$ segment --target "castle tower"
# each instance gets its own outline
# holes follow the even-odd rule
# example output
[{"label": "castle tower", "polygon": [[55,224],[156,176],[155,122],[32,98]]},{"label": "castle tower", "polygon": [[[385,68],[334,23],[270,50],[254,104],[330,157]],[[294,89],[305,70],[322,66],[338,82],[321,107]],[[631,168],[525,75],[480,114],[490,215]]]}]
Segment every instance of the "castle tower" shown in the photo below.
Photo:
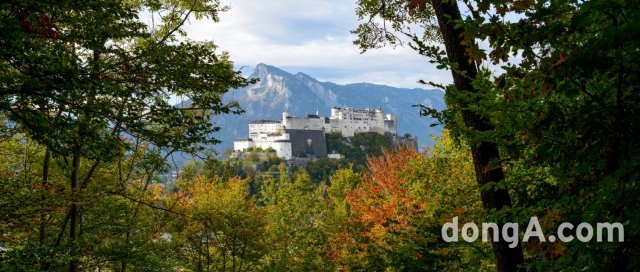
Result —
[{"label": "castle tower", "polygon": [[285,110],[282,114],[282,123],[285,128],[285,129],[289,127],[290,127],[290,125],[288,120],[290,116],[288,112],[286,111]]},{"label": "castle tower", "polygon": [[384,128],[384,124],[385,118],[384,112],[381,107],[380,105],[375,111],[375,121],[378,127],[383,128]]}]

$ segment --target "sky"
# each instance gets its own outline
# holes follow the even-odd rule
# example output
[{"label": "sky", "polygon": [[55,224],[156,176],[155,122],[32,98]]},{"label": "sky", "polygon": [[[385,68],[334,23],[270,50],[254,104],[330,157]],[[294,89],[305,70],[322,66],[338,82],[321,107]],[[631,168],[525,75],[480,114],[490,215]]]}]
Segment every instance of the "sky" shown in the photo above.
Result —
[{"label": "sky", "polygon": [[419,79],[441,83],[451,83],[451,77],[448,71],[437,70],[427,59],[408,47],[374,49],[361,54],[359,48],[352,43],[356,37],[349,32],[357,27],[358,21],[355,12],[356,0],[222,0],[221,3],[230,5],[230,10],[220,14],[220,22],[190,20],[190,24],[185,29],[192,40],[212,41],[218,45],[221,50],[229,52],[232,60],[247,75],[251,73],[256,64],[264,63],[278,67],[291,73],[303,72],[322,81],[329,81],[340,84],[367,82],[407,88],[432,88],[416,83]]}]

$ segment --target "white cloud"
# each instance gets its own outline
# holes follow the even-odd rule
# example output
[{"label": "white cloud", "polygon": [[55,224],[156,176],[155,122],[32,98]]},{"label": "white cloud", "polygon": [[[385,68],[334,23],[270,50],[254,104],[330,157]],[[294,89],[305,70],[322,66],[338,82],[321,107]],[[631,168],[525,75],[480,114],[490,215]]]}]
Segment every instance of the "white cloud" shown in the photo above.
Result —
[{"label": "white cloud", "polygon": [[275,1],[253,0],[230,1],[231,10],[220,15],[221,22],[201,21],[192,20],[186,29],[192,39],[214,41],[221,49],[230,53],[237,66],[254,66],[258,63],[265,63],[279,67],[290,72],[301,71],[319,79],[339,83],[352,83],[363,82],[378,83],[401,87],[424,87],[416,83],[419,79],[447,83],[451,82],[451,75],[446,71],[439,71],[423,57],[409,48],[386,48],[369,51],[363,55],[351,41],[355,38],[349,33],[358,23],[355,14],[355,3],[342,0],[281,0]]}]

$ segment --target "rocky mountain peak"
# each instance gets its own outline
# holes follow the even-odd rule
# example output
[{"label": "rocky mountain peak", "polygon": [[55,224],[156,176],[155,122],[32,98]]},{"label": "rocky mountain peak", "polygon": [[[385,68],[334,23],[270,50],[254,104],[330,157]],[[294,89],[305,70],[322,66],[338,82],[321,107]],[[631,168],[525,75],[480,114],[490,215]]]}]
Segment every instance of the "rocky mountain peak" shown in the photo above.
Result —
[{"label": "rocky mountain peak", "polygon": [[265,78],[269,76],[270,75],[275,75],[283,77],[293,77],[293,75],[274,66],[268,65],[263,63],[259,63],[254,69],[253,73],[252,73],[251,77],[256,78]]}]

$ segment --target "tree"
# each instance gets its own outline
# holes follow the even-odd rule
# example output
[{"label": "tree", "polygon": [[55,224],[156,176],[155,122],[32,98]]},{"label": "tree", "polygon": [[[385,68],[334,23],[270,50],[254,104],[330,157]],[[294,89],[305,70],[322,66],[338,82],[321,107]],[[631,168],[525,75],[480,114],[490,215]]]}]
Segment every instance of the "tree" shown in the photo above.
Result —
[{"label": "tree", "polygon": [[[123,139],[132,137],[146,141],[168,154],[178,150],[189,152],[202,151],[206,145],[217,143],[209,135],[218,129],[209,120],[210,115],[222,113],[240,113],[236,103],[224,103],[220,97],[229,89],[244,86],[249,82],[236,72],[226,53],[217,54],[215,45],[210,42],[194,42],[184,37],[183,26],[190,17],[218,20],[218,12],[227,9],[215,1],[114,1],[12,1],[0,3],[0,56],[0,111],[7,116],[9,122],[36,142],[46,147],[51,156],[61,159],[69,170],[68,181],[71,199],[69,205],[69,239],[73,257],[69,263],[69,271],[78,271],[77,244],[81,210],[80,197],[100,164],[112,161],[131,149],[130,142]],[[137,18],[143,9],[150,14],[158,25],[146,25]],[[191,104],[171,105],[174,97],[187,97]]]},{"label": "tree", "polygon": [[[494,128],[484,133],[468,133],[462,125],[453,132],[464,132],[468,138],[492,142],[499,149],[507,180],[498,186],[511,186],[515,205],[507,213],[517,221],[536,215],[545,220],[546,228],[555,230],[562,221],[572,223],[625,222],[625,243],[574,242],[568,243],[554,243],[548,246],[529,243],[529,268],[540,270],[569,270],[578,267],[596,270],[637,270],[638,242],[638,197],[638,149],[637,139],[638,71],[638,27],[639,14],[636,1],[497,1],[464,1],[469,13],[463,18],[457,15],[456,2],[424,1],[410,1],[409,10],[425,11],[430,7],[437,13],[455,15],[439,19],[441,29],[448,24],[453,35],[448,39],[443,31],[442,39],[460,50],[452,56],[451,46],[446,45],[446,53],[414,37],[415,48],[443,67],[449,67],[455,74],[457,70],[469,86],[482,92],[461,92],[456,82],[456,89],[447,88],[447,99],[458,102],[442,115],[452,129],[459,123],[467,124],[467,120],[460,120],[458,113],[466,108],[487,121]],[[487,68],[488,63],[500,68],[497,73]],[[467,73],[473,70],[472,63],[477,65],[476,73]],[[487,45],[482,49],[477,42],[482,41]],[[612,239],[619,239],[620,235],[614,233]],[[494,216],[506,215],[498,211]]]},{"label": "tree", "polygon": [[330,181],[330,176],[337,171],[348,166],[347,160],[339,159],[340,160],[326,158],[322,158],[309,162],[306,166],[306,170],[309,174],[313,182],[318,184],[324,181]]},{"label": "tree", "polygon": [[361,166],[365,164],[367,155],[377,156],[382,154],[382,149],[392,149],[393,147],[392,139],[388,136],[372,132],[368,132],[366,133],[359,133],[349,138],[342,138],[340,134],[334,133],[327,134],[327,149],[330,153],[334,151],[344,156],[343,162],[353,163],[356,166]]},{"label": "tree", "polygon": [[[378,17],[392,22],[393,29],[413,36],[417,45],[416,49],[421,53],[429,56],[443,68],[449,68],[452,73],[454,84],[446,88],[447,106],[454,109],[463,118],[464,128],[458,129],[465,132],[469,140],[478,185],[482,188],[480,192],[484,207],[486,211],[508,209],[512,205],[508,190],[503,186],[495,186],[503,183],[504,175],[501,164],[501,159],[497,144],[486,137],[494,128],[487,117],[472,109],[479,106],[479,100],[474,98],[481,90],[474,86],[473,81],[478,74],[477,65],[473,59],[468,57],[468,51],[473,48],[469,44],[475,44],[475,37],[471,37],[471,41],[463,43],[465,27],[458,24],[462,18],[456,1],[428,1],[424,0],[410,1],[383,1],[361,1],[359,13],[361,18],[368,16],[372,18]],[[514,271],[525,262],[520,246],[511,249],[506,241],[500,240],[492,243],[498,271]],[[385,29],[371,27],[373,19],[369,19],[369,23],[361,25],[356,31],[360,38],[357,42],[364,50],[386,42],[395,43],[398,39]],[[446,61],[437,46],[426,46],[424,42],[412,33],[406,33],[406,25],[410,23],[422,23],[426,26],[424,32],[426,37],[433,37],[436,33],[439,40],[443,42],[446,50]],[[428,24],[434,15],[437,20],[437,32],[434,33],[435,26]],[[454,132],[459,128],[453,127]]]},{"label": "tree", "polygon": [[263,259],[263,269],[271,271],[329,271],[333,269],[324,261],[327,245],[327,238],[322,229],[323,216],[321,212],[323,198],[321,189],[313,184],[309,176],[302,168],[288,176],[284,165],[280,165],[280,180],[269,179],[264,182],[261,192],[261,204],[265,206],[269,223],[265,230],[268,234],[267,242],[270,249],[267,255]]},{"label": "tree", "polygon": [[[163,233],[166,223],[175,219],[160,207],[172,207],[170,202],[162,203],[160,185],[156,183],[155,171],[161,171],[154,156],[149,156],[146,146],[133,143],[134,151],[96,170],[93,179],[101,181],[88,184],[79,200],[83,208],[77,243],[78,253],[83,268],[91,270],[107,269],[125,271],[129,268],[137,269],[158,270],[164,267],[170,267],[174,259],[164,243],[156,238]],[[7,163],[0,164],[0,205],[2,221],[0,228],[6,235],[0,241],[4,249],[0,257],[0,265],[7,270],[62,270],[70,258],[78,258],[69,254],[71,246],[68,240],[63,239],[69,223],[68,203],[71,197],[67,188],[68,175],[62,162],[52,159],[46,183],[42,183],[43,158],[47,153],[42,146],[18,134],[12,139],[5,139],[0,145],[3,152],[2,161]],[[83,160],[81,164],[86,168],[87,161]]]},{"label": "tree", "polygon": [[[367,163],[368,169],[358,186],[346,192],[346,205],[348,212],[345,218],[345,226],[333,235],[336,242],[333,257],[353,269],[415,271],[478,270],[489,268],[483,257],[488,248],[479,243],[447,243],[441,240],[441,226],[456,216],[463,222],[474,221],[481,217],[482,210],[469,152],[463,148],[456,147],[445,130],[443,137],[438,139],[433,149],[420,153],[410,148],[401,148],[393,152],[385,151],[380,157],[370,157]],[[333,183],[328,192],[341,191],[339,187],[334,190]],[[332,199],[339,194],[330,193]],[[345,173],[340,173],[340,177],[344,177]]]},{"label": "tree", "polygon": [[[0,194],[0,232],[5,233],[0,240],[0,245],[3,249],[0,255],[0,266],[25,269],[38,267],[52,260],[46,255],[52,244],[48,236],[54,232],[51,225],[60,217],[65,217],[54,205],[67,199],[61,192],[64,187],[62,169],[55,167],[51,167],[47,182],[43,183],[41,178],[43,167],[42,163],[45,153],[38,144],[18,134],[0,141]],[[28,253],[38,253],[33,255]]]},{"label": "tree", "polygon": [[[497,138],[514,166],[528,169],[517,173],[526,180],[535,179],[543,173],[546,179],[538,180],[533,188],[519,195],[516,207],[523,212],[533,210],[539,215],[547,218],[551,229],[562,222],[625,222],[625,243],[563,243],[558,251],[539,261],[539,270],[559,270],[582,266],[595,270],[638,270],[640,264],[636,261],[640,251],[637,245],[640,216],[638,212],[638,158],[640,153],[637,138],[640,65],[635,61],[639,56],[638,24],[640,17],[636,1],[519,1],[508,4],[504,1],[487,1],[473,8],[479,16],[463,21],[469,31],[465,35],[487,40],[489,45],[485,52],[469,55],[474,59],[501,65],[505,72],[491,78],[484,76],[477,79],[474,84],[484,86],[488,94],[479,98],[487,105],[483,111],[495,121]],[[510,20],[506,18],[514,15],[520,19]],[[614,241],[621,236],[614,234]],[[552,204],[554,209],[545,210]],[[495,14],[489,10],[496,7]]]},{"label": "tree", "polygon": [[369,157],[367,164],[369,171],[365,175],[359,188],[348,193],[347,200],[353,214],[353,219],[361,228],[358,236],[363,241],[360,250],[362,255],[361,260],[365,269],[383,270],[389,267],[396,267],[402,270],[425,270],[420,260],[429,258],[412,248],[418,244],[422,244],[427,241],[419,241],[414,225],[416,218],[424,208],[427,200],[416,196],[413,186],[426,188],[426,184],[421,185],[409,182],[405,177],[409,179],[420,179],[420,175],[416,173],[422,169],[414,168],[414,163],[422,156],[416,151],[401,147],[395,154],[385,150],[381,157]]},{"label": "tree", "polygon": [[[448,93],[453,91],[455,96],[461,97],[468,94],[472,95],[482,91],[473,85],[473,80],[477,75],[476,64],[467,57],[468,48],[462,44],[464,28],[456,27],[456,23],[462,19],[456,1],[442,1],[436,0],[431,2],[435,12],[446,49],[448,61],[450,62],[455,88],[447,88]],[[504,178],[498,146],[494,142],[486,140],[471,140],[471,150],[477,182],[482,189],[480,193],[486,210],[500,210],[513,206],[508,191],[504,186],[491,186],[502,182]],[[516,271],[524,262],[524,256],[519,245],[512,249],[506,241],[500,239],[496,242],[492,242],[498,271]],[[469,108],[478,105],[478,101],[468,101],[458,98],[456,103],[460,110],[465,126],[473,132],[489,132],[495,128],[486,117]],[[491,188],[486,188],[488,184]]]},{"label": "tree", "polygon": [[254,199],[248,197],[249,189],[247,181],[236,178],[224,181],[218,177],[214,180],[207,180],[202,176],[194,178],[185,186],[183,204],[179,209],[185,216],[182,220],[175,222],[175,230],[172,234],[172,240],[180,245],[185,259],[185,266],[195,271],[249,271],[256,270],[260,267],[259,261],[267,249],[264,243],[265,214],[264,210],[254,204]]}]

